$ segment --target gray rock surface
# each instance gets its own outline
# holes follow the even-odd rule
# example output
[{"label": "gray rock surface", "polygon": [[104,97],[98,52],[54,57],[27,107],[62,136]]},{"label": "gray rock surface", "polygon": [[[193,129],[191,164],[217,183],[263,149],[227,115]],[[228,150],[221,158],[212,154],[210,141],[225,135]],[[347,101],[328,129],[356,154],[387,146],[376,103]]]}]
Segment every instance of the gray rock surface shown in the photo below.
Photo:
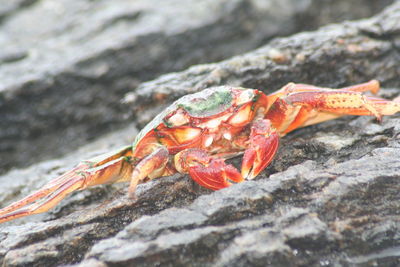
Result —
[{"label": "gray rock surface", "polygon": [[93,1],[89,0],[71,1],[64,0],[56,1],[14,0],[4,2],[0,7],[0,152],[0,173],[14,166],[26,166],[45,158],[50,159],[75,149],[89,140],[133,120],[129,115],[129,107],[121,105],[120,99],[127,91],[132,90],[141,82],[153,78],[162,73],[180,70],[194,64],[220,60],[255,48],[276,35],[286,35],[300,30],[309,29],[325,23],[348,18],[358,18],[375,13],[393,0],[357,0],[353,2],[360,7],[351,11],[347,0],[329,0],[320,5],[318,0],[201,0],[181,1],[177,0]]},{"label": "gray rock surface", "polygon": [[[126,198],[126,184],[101,186],[73,194],[50,212],[17,220],[0,225],[0,258],[4,266],[54,266],[64,264],[79,266],[249,266],[289,266],[395,266],[400,264],[400,159],[400,114],[382,119],[381,124],[371,117],[347,117],[298,130],[283,138],[279,153],[269,168],[254,181],[242,183],[217,192],[212,192],[196,185],[186,176],[174,176],[152,181],[138,187],[138,201],[133,203]],[[139,85],[137,89],[126,96],[125,103],[134,106],[136,112],[130,114],[136,122],[143,123],[159,111],[159,106],[166,105],[178,96],[213,85],[226,84],[254,87],[270,92],[290,81],[311,83],[329,86],[343,86],[377,77],[387,87],[380,95],[392,99],[400,94],[400,23],[400,2],[370,19],[328,26],[314,32],[303,33],[275,40],[257,50],[218,63],[196,66],[182,72],[165,75],[156,80]],[[78,161],[130,142],[137,131],[133,124],[86,145],[60,159],[35,164],[25,169],[14,170],[1,177],[2,185],[0,202],[7,203],[19,198],[75,165]],[[233,163],[238,164],[241,159],[234,159]]]}]

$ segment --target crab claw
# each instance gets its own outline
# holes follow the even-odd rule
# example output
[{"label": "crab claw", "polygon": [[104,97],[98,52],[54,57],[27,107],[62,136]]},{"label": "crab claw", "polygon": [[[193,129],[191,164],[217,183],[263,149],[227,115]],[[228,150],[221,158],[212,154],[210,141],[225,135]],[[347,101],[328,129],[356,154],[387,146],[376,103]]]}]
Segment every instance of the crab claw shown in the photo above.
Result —
[{"label": "crab claw", "polygon": [[232,183],[227,180],[230,180],[237,183],[243,181],[243,179],[241,175],[235,167],[229,164],[226,164],[223,159],[212,159],[207,166],[200,165],[196,165],[189,168],[189,174],[193,180],[202,186],[214,190],[218,190],[230,186]]},{"label": "crab claw", "polygon": [[192,179],[200,185],[209,189],[218,190],[230,186],[233,182],[238,183],[244,180],[242,176],[237,169],[233,166],[224,162],[224,159],[217,158],[213,158],[205,151],[200,149],[196,149],[187,149],[178,153],[175,157],[175,165],[178,171],[182,173],[189,173]]},{"label": "crab claw", "polygon": [[250,145],[245,151],[243,158],[241,172],[242,177],[248,179],[252,179],[258,175],[261,171],[267,167],[272,160],[277,151],[279,144],[279,136],[275,129],[271,125],[270,121],[265,119],[260,119],[255,122],[252,127],[250,137]]}]

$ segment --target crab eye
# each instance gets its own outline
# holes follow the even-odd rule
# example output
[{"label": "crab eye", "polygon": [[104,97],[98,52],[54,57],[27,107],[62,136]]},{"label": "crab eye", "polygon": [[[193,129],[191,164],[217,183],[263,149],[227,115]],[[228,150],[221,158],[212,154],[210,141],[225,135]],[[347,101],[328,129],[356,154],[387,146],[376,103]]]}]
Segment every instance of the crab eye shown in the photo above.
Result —
[{"label": "crab eye", "polygon": [[249,102],[254,98],[254,90],[250,89],[246,89],[248,90],[243,90],[237,98],[236,100],[236,104],[239,105]]}]

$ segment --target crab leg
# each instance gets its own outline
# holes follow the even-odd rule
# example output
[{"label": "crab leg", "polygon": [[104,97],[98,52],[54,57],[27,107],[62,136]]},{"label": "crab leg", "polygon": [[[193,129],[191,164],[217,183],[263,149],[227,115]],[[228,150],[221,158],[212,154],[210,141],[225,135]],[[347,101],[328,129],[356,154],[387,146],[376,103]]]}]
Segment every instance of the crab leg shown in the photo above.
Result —
[{"label": "crab leg", "polygon": [[[0,216],[0,223],[15,219],[17,218],[35,214],[44,212],[48,210],[54,206],[64,198],[68,194],[76,190],[81,189],[84,181],[85,180],[77,177],[70,180],[61,185],[53,191],[47,195],[43,196],[35,203],[27,206],[25,205],[19,209],[10,211]],[[39,190],[36,195],[33,196],[32,201],[36,200],[35,198],[43,193]]]},{"label": "crab leg", "polygon": [[243,181],[243,178],[236,168],[230,164],[226,164],[222,158],[215,158],[210,156],[205,150],[194,148],[190,148],[182,151],[175,155],[175,168],[181,173],[189,173],[192,179],[200,185],[209,189],[218,190],[230,186],[233,182],[238,183]]},{"label": "crab leg", "polygon": [[274,126],[283,134],[287,133],[297,128],[306,126],[337,118],[346,115],[372,115],[380,119],[384,115],[391,115],[400,111],[400,103],[396,101],[385,100],[385,99],[363,95],[362,92],[369,91],[376,93],[379,89],[379,83],[374,80],[366,83],[336,90],[305,85],[297,84],[292,84],[290,89],[286,89],[288,93],[279,97],[272,106],[266,117],[272,121]]},{"label": "crab leg", "polygon": [[379,92],[380,88],[380,84],[379,81],[375,80],[371,80],[371,81],[364,83],[338,89],[336,90],[340,91],[344,91],[361,92],[370,92],[375,95]]},{"label": "crab leg", "polygon": [[282,92],[287,95],[287,94],[295,92],[326,91],[334,90],[339,91],[365,92],[370,92],[374,94],[377,94],[380,89],[380,86],[379,81],[375,80],[371,80],[371,81],[364,83],[351,86],[338,89],[334,89],[314,86],[315,85],[290,83],[284,86],[279,92],[282,94]]},{"label": "crab leg", "polygon": [[135,194],[136,186],[146,178],[152,179],[163,175],[166,166],[169,160],[169,152],[166,147],[161,145],[157,148],[150,154],[139,162],[134,169],[130,178],[129,197],[135,200]]},{"label": "crab leg", "polygon": [[400,110],[400,104],[396,102],[374,97],[365,96],[357,92],[325,92],[321,93],[317,92],[302,93],[298,93],[288,96],[287,101],[294,105],[301,105],[308,106],[314,109],[325,112],[330,112],[341,115],[373,115],[380,119],[382,115],[392,115]]},{"label": "crab leg", "polygon": [[255,121],[251,128],[250,138],[249,143],[249,147],[245,151],[243,158],[241,172],[242,176],[247,179],[252,179],[257,176],[260,172],[268,166],[276,153],[279,146],[279,136],[275,129],[271,125],[271,121],[264,119],[260,119]]},{"label": "crab leg", "polygon": [[127,159],[131,152],[131,147],[126,147],[117,153],[109,154],[90,160],[82,162],[75,168],[52,180],[39,190],[24,198],[0,210],[0,223],[21,217],[44,212],[52,208],[70,193],[77,190],[81,190],[95,185],[120,181],[129,180],[131,176],[132,166]]}]

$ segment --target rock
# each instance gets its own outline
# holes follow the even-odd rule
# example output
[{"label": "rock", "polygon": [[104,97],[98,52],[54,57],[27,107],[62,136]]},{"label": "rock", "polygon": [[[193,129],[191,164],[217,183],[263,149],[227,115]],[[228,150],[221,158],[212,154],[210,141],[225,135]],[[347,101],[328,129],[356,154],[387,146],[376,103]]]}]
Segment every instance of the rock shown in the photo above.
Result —
[{"label": "rock", "polygon": [[[359,263],[363,264],[384,263],[399,263],[395,250],[400,238],[395,235],[400,226],[396,211],[399,207],[398,199],[399,193],[398,175],[400,150],[397,148],[373,149],[373,155],[337,164],[331,167],[322,167],[310,161],[290,168],[285,172],[274,174],[268,179],[245,183],[198,198],[193,204],[181,209],[171,208],[152,216],[148,216],[130,224],[116,236],[99,242],[89,251],[84,262],[93,258],[110,265],[142,266],[153,265],[189,265],[244,266],[250,265],[263,266],[267,264],[283,266],[292,264],[299,265],[309,265],[323,263],[327,265]],[[182,214],[190,214],[190,223],[186,219],[180,220]],[[378,252],[391,249],[391,253],[380,256]],[[336,176],[326,181],[327,173]],[[324,183],[315,184],[315,180],[325,179]],[[394,160],[385,161],[389,157]]]},{"label": "rock", "polygon": [[[126,101],[133,104],[139,103],[138,110],[149,108],[143,104],[149,102],[153,107],[159,93],[166,96],[161,103],[208,87],[223,84],[238,85],[251,88],[257,88],[266,92],[273,92],[289,82],[298,82],[316,84],[323,86],[340,87],[374,78],[389,86],[399,86],[397,78],[399,71],[397,60],[398,52],[392,47],[397,47],[399,26],[395,22],[398,18],[398,4],[394,4],[384,12],[368,20],[353,23],[347,22],[340,27],[336,25],[331,25],[310,33],[300,33],[288,38],[278,38],[266,45],[252,52],[229,59],[216,64],[194,66],[183,72],[164,75],[158,79],[139,85],[137,89],[126,96]],[[382,29],[387,27],[387,32]]]},{"label": "rock", "polygon": [[[129,115],[131,108],[120,103],[122,96],[141,82],[153,78],[162,73],[181,70],[193,64],[219,60],[251,50],[277,35],[285,35],[323,23],[349,18],[368,16],[382,8],[391,1],[358,0],[360,8],[344,12],[347,0],[328,1],[317,9],[310,8],[318,0],[273,0],[265,1],[257,0],[185,1],[171,0],[159,2],[155,0],[120,1],[56,1],[14,0],[3,4],[0,8],[0,65],[0,157],[0,172],[4,172],[12,167],[27,166],[40,160],[52,158],[73,150],[95,137],[125,125],[134,119]],[[338,11],[330,14],[320,14],[324,8]],[[306,22],[315,22],[312,26]]]},{"label": "rock", "polygon": [[[4,266],[53,266],[67,264],[74,266],[152,266],[156,265],[179,266],[266,266],[321,266],[375,265],[392,266],[399,265],[400,223],[399,217],[400,119],[399,114],[384,119],[381,123],[370,117],[347,117],[298,130],[284,137],[278,155],[269,168],[255,179],[215,192],[199,187],[186,176],[177,175],[151,181],[138,187],[138,201],[133,203],[126,198],[126,184],[96,187],[72,194],[50,212],[2,224],[0,234],[0,258]],[[156,113],[159,108],[152,108],[158,103],[165,105],[182,94],[199,90],[207,86],[227,84],[261,88],[267,92],[277,89],[288,81],[307,82],[329,86],[343,86],[373,78],[381,80],[386,87],[393,87],[381,93],[392,99],[400,93],[398,57],[400,3],[397,2],[381,13],[367,20],[331,25],[314,32],[303,33],[274,40],[259,49],[218,63],[196,66],[182,72],[169,74],[141,85],[126,97],[138,111],[147,110],[146,116],[134,116],[136,122],[145,122],[147,115]],[[60,159],[35,164],[25,169],[14,170],[2,176],[1,202],[6,203],[20,198],[77,163],[79,159],[84,159],[126,143],[137,133],[135,127],[129,126],[88,144]],[[241,159],[234,159],[232,164],[237,164]]]}]

